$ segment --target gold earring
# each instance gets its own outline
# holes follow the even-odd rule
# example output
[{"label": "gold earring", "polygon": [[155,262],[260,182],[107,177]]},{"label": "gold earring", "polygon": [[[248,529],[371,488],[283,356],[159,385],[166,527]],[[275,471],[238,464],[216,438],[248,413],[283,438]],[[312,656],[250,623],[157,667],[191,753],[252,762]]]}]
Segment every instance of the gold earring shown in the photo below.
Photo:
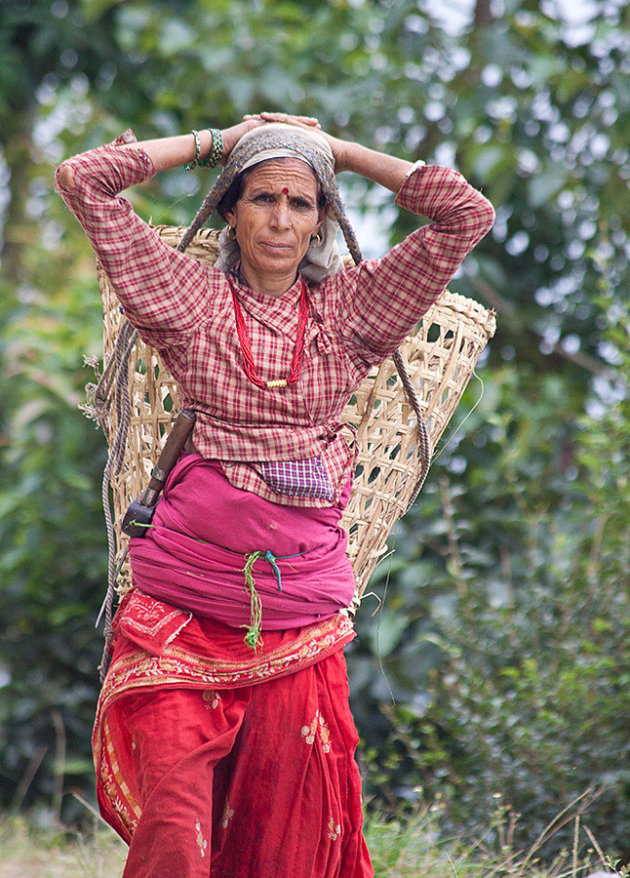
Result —
[{"label": "gold earring", "polygon": [[319,233],[315,234],[317,235],[311,237],[310,240],[310,245],[312,248],[316,248],[320,246],[321,244],[321,237]]},{"label": "gold earring", "polygon": [[226,233],[228,241],[235,241],[237,236],[236,235],[236,228],[234,227],[228,226],[227,233]]}]

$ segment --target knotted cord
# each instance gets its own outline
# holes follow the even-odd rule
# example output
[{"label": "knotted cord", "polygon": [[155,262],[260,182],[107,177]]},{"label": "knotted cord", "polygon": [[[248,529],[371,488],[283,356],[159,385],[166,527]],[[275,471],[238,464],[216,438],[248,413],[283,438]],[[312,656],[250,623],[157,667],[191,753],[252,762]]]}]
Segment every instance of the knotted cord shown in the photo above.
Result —
[{"label": "knotted cord", "polygon": [[[113,404],[115,408],[117,421],[117,429],[109,448],[108,456],[102,479],[101,492],[108,544],[108,578],[106,594],[102,609],[105,619],[104,633],[105,641],[103,654],[99,668],[101,682],[103,682],[107,666],[109,647],[113,633],[112,625],[116,575],[116,543],[113,519],[109,495],[111,478],[119,474],[122,468],[131,416],[128,379],[128,367],[130,355],[137,338],[137,330],[125,319],[122,323],[114,345],[114,349],[102,376],[93,392],[92,415],[104,427],[112,407],[112,388],[114,397]],[[89,404],[83,409],[90,410]]]}]

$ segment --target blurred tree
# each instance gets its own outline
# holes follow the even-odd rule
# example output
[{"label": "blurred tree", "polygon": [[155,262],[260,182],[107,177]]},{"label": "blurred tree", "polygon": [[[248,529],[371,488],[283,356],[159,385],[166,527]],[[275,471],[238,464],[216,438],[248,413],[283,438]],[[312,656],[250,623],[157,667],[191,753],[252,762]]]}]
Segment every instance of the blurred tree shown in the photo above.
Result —
[{"label": "blurred tree", "polygon": [[[355,706],[369,759],[369,789],[392,803],[414,797],[419,784],[433,793],[446,782],[453,793],[453,815],[471,815],[466,775],[514,791],[514,803],[539,801],[541,820],[558,804],[559,753],[548,747],[529,790],[515,780],[530,751],[516,738],[472,748],[466,731],[500,722],[514,687],[493,691],[493,681],[517,674],[521,715],[546,692],[564,696],[557,724],[573,722],[583,691],[568,685],[557,694],[547,676],[530,672],[538,649],[555,668],[578,632],[579,615],[567,626],[547,624],[545,614],[562,617],[593,555],[604,489],[585,494],[581,479],[596,477],[582,431],[609,456],[619,446],[628,418],[612,431],[606,418],[628,391],[619,378],[626,330],[617,319],[614,340],[605,330],[628,284],[628,93],[630,9],[622,0],[595,0],[581,23],[565,19],[554,1],[516,0],[500,9],[482,0],[457,15],[417,0],[329,0],[315,4],[290,0],[167,2],[96,0],[10,1],[3,4],[0,46],[9,63],[0,70],[3,199],[2,314],[0,537],[5,545],[1,565],[11,609],[3,618],[2,784],[5,800],[20,796],[45,746],[50,752],[31,789],[49,795],[58,788],[53,757],[61,715],[74,768],[84,770],[95,680],[90,675],[100,647],[89,627],[98,604],[104,564],[97,498],[103,448],[96,433],[75,412],[82,382],[81,353],[98,351],[98,306],[90,247],[51,189],[52,164],[71,153],[97,145],[131,124],[139,137],[176,133],[204,124],[227,125],[244,113],[275,107],[317,115],[328,130],[408,157],[455,164],[494,201],[499,213],[494,231],[468,260],[452,288],[480,299],[499,311],[499,331],[484,365],[485,395],[466,424],[443,446],[416,510],[395,530],[395,555],[374,577],[385,608],[372,619],[366,607],[358,621],[361,636],[350,656]],[[157,222],[188,222],[208,178],[174,171],[131,193],[138,211]],[[371,253],[406,234],[414,222],[361,181],[342,181],[353,215],[360,218],[364,248]],[[602,601],[628,588],[621,565],[602,566]],[[595,688],[616,687],[623,653],[612,645]],[[628,792],[617,783],[605,807],[623,813]],[[586,772],[571,775],[561,795],[581,792]],[[588,765],[594,780],[605,775],[613,755]],[[474,380],[464,403],[472,409],[480,392]],[[482,682],[479,699],[461,695]],[[462,720],[448,715],[451,695]],[[397,698],[396,710],[389,708],[388,684]]]}]

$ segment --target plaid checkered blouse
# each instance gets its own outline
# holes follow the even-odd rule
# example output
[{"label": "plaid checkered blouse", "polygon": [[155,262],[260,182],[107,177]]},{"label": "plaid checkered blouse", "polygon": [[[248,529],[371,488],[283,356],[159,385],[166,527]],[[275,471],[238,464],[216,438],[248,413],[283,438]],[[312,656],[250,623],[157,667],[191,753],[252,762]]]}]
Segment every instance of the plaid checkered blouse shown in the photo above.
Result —
[{"label": "plaid checkered blouse", "polygon": [[[74,187],[69,191],[58,185],[61,196],[80,221],[130,320],[145,341],[156,348],[179,385],[180,405],[197,411],[193,444],[202,456],[219,460],[231,484],[283,505],[324,507],[338,502],[355,462],[354,433],[339,420],[345,404],[372,365],[380,363],[394,351],[444,289],[466,255],[490,229],[495,215],[491,204],[456,171],[440,166],[422,166],[413,172],[401,188],[395,203],[431,220],[382,257],[342,271],[309,290],[304,366],[299,382],[283,388],[260,389],[244,375],[229,286],[223,273],[167,246],[118,193],[153,176],[155,169],[149,157],[140,150],[119,149],[115,142],[67,160],[74,174]],[[266,381],[285,377],[294,349],[297,326],[299,282],[279,298],[251,291],[235,278],[235,286],[244,317],[258,374]],[[321,490],[299,491],[300,478],[322,486]]]}]

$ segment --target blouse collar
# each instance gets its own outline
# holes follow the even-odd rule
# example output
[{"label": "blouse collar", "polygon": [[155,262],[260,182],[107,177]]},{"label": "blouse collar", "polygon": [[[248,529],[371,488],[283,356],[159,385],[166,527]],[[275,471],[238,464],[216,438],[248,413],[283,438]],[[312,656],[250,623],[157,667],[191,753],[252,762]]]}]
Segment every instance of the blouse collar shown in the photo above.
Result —
[{"label": "blouse collar", "polygon": [[298,304],[302,286],[305,282],[299,274],[293,285],[284,293],[280,297],[254,291],[245,284],[236,266],[230,273],[229,280],[235,291],[240,304],[254,318],[267,325],[283,330],[294,326],[297,320]]}]

